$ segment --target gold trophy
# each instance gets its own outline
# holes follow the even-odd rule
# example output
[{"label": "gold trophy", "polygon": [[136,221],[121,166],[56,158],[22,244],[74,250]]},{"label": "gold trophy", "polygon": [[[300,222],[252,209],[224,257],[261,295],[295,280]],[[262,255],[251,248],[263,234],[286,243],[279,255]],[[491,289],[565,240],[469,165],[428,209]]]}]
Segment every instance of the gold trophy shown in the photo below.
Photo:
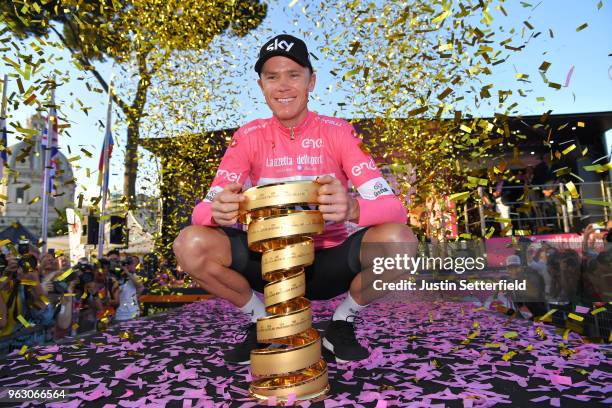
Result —
[{"label": "gold trophy", "polygon": [[254,379],[249,388],[250,395],[265,402],[275,397],[277,405],[284,405],[290,398],[296,401],[319,399],[329,391],[327,364],[321,357],[321,339],[318,331],[312,327],[312,314],[310,302],[305,296],[305,267],[314,262],[314,243],[312,236],[323,232],[324,222],[321,213],[316,210],[300,210],[295,207],[302,205],[317,204],[317,193],[319,185],[312,181],[299,181],[253,187],[244,192],[246,199],[240,206],[239,222],[248,225],[247,237],[249,249],[262,253],[261,269],[263,278],[267,283],[264,288],[264,302],[269,316],[257,320],[257,340],[261,343],[270,343],[269,348],[251,350],[251,374]]}]

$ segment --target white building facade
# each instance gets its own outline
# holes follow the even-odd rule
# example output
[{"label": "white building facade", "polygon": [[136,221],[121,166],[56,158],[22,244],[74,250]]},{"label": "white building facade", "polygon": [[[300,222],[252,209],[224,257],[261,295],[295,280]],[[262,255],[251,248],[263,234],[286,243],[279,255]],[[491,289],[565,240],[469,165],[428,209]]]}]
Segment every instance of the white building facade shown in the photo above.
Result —
[{"label": "white building facade", "polygon": [[[9,147],[8,164],[11,171],[5,171],[4,178],[0,184],[0,195],[7,197],[4,205],[0,207],[0,231],[17,221],[27,228],[36,236],[40,236],[42,228],[42,207],[44,164],[44,152],[41,143],[42,133],[46,124],[45,118],[41,114],[36,114],[29,119],[26,128],[35,129],[39,132],[30,139],[16,144]],[[63,213],[67,207],[74,207],[74,198],[76,187],[72,169],[70,164],[62,153],[60,144],[60,152],[58,153],[56,174],[54,178],[55,192],[49,199],[49,227],[58,216],[54,208]]]}]

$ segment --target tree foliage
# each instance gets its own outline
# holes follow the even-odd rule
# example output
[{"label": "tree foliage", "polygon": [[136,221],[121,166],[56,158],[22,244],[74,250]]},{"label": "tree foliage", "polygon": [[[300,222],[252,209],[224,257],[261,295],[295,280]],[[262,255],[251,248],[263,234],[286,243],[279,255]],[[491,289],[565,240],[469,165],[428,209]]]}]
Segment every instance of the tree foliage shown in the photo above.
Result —
[{"label": "tree foliage", "polygon": [[28,37],[47,38],[52,33],[56,34],[66,48],[70,50],[75,65],[84,70],[91,72],[105,91],[109,92],[109,85],[96,68],[95,63],[112,60],[120,64],[134,64],[137,68],[137,76],[132,79],[134,85],[132,89],[120,89],[113,93],[113,100],[123,112],[128,125],[125,160],[124,193],[132,203],[134,199],[138,164],[137,148],[138,149],[140,124],[144,114],[149,88],[156,73],[174,54],[194,50],[205,50],[218,35],[243,36],[260,24],[266,16],[267,8],[265,4],[249,0],[219,1],[184,0],[42,0],[30,1],[8,0],[0,3],[0,21],[17,37],[23,39]]}]

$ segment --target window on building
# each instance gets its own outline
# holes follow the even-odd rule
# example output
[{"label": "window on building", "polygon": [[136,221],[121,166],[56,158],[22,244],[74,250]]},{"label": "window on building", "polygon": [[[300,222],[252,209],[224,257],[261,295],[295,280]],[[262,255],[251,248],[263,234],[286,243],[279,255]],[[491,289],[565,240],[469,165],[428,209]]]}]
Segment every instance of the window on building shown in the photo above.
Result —
[{"label": "window on building", "polygon": [[21,204],[24,203],[25,199],[25,189],[20,187],[19,186],[16,190],[16,202],[17,204]]}]

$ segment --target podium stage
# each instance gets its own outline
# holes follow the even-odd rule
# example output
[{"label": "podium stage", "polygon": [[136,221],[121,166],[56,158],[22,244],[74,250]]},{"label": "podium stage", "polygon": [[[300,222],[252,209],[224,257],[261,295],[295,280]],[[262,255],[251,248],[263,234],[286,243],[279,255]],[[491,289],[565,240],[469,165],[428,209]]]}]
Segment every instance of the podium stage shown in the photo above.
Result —
[{"label": "podium stage", "polygon": [[[610,406],[612,402],[612,345],[586,344],[575,334],[570,334],[566,348],[560,347],[562,339],[552,326],[543,326],[548,338],[541,340],[530,322],[510,319],[500,314],[477,309],[468,303],[420,302],[409,303],[381,302],[366,308],[362,314],[364,321],[357,325],[358,338],[367,340],[372,353],[367,361],[338,365],[328,358],[331,392],[327,400],[310,405],[320,407],[403,407],[444,406],[471,407],[494,406]],[[249,365],[225,365],[221,354],[247,320],[224,300],[209,300],[192,304],[160,314],[111,326],[108,331],[66,340],[60,344],[30,349],[33,354],[27,359],[15,353],[0,361],[0,387],[40,387],[69,389],[71,396],[64,401],[44,405],[59,407],[251,407],[257,405],[247,397]],[[339,299],[313,303],[315,328],[323,329]],[[34,403],[14,403],[15,406],[34,406]]]}]

